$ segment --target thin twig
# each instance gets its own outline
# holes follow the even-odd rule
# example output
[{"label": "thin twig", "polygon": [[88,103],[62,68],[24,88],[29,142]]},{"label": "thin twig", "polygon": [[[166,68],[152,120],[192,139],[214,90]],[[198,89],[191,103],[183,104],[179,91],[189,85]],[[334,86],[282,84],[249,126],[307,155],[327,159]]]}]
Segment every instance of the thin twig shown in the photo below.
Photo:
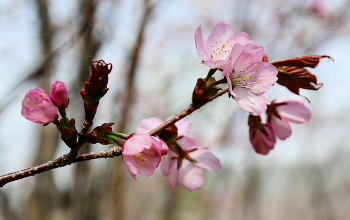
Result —
[{"label": "thin twig", "polygon": [[154,136],[156,135],[166,128],[180,120],[185,117],[189,115],[196,110],[200,109],[201,107],[215,99],[228,92],[229,89],[227,88],[220,90],[216,95],[212,97],[205,103],[201,105],[195,106],[192,104],[191,104],[185,109],[181,112],[165,122],[156,128],[149,132],[150,135]]},{"label": "thin twig", "polygon": [[83,154],[78,155],[74,161],[68,158],[67,154],[48,162],[29,168],[0,176],[0,187],[2,187],[8,183],[31,176],[47,171],[72,164],[78,162],[101,158],[111,158],[116,157],[121,155],[122,153],[121,147],[115,146],[110,149],[103,151],[96,152]]}]

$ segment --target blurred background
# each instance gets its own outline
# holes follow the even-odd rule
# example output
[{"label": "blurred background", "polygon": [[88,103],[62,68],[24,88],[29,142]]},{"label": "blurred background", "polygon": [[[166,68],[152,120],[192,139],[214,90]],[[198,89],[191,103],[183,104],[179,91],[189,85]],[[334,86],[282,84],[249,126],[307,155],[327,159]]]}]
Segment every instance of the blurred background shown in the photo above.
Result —
[{"label": "blurred background", "polygon": [[[323,58],[317,68],[311,70],[325,86],[317,91],[301,90],[301,94],[312,102],[305,104],[313,111],[312,119],[308,124],[292,125],[293,135],[285,141],[278,141],[274,150],[266,156],[255,154],[248,138],[247,113],[239,108],[235,101],[224,95],[187,118],[192,121],[192,136],[203,146],[210,146],[214,154],[221,160],[222,168],[217,172],[205,171],[205,183],[201,189],[190,192],[180,186],[172,190],[168,187],[167,178],[163,177],[158,169],[152,177],[137,176],[137,181],[133,180],[124,167],[121,158],[105,159],[79,163],[11,183],[0,189],[0,219],[12,220],[23,219],[83,220],[96,219],[111,220],[204,219],[281,220],[298,219],[337,220],[350,219],[350,120],[347,116],[350,109],[349,95],[350,7],[350,0],[269,0],[263,1],[223,0],[219,1],[201,0],[59,0],[0,0],[0,175],[46,162],[70,151],[60,140],[54,125],[43,126],[31,122],[20,116],[21,102],[28,89],[40,87],[48,92],[51,81],[58,80],[67,84],[71,101],[68,110],[68,117],[75,117],[78,126],[82,121],[83,106],[79,91],[89,75],[89,60],[100,59],[113,64],[107,95],[102,99],[94,123],[95,127],[105,122],[115,122],[115,132],[134,133],[142,118],[155,117],[165,119],[181,111],[190,104],[192,91],[197,78],[206,76],[208,68],[201,64],[195,48],[194,39],[195,28],[201,25],[205,39],[216,23],[223,20],[232,26],[235,33],[246,32],[260,45],[264,47],[270,61],[304,55],[331,55],[335,62]],[[285,96],[295,96],[284,87],[276,85],[265,95],[270,99]],[[111,146],[95,145],[85,145],[83,152],[104,150]]]}]

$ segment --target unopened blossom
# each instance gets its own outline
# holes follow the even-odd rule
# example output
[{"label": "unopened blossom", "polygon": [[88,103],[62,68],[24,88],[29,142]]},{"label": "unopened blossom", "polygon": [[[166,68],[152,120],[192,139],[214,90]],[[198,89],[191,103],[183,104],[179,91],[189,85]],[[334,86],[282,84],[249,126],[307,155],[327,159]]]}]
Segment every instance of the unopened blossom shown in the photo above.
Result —
[{"label": "unopened blossom", "polygon": [[136,180],[137,173],[144,176],[149,176],[153,174],[155,169],[158,167],[161,160],[161,155],[166,154],[167,148],[166,144],[160,140],[156,139],[151,136],[147,134],[133,134],[123,143],[122,148],[123,161],[127,169],[132,177]]},{"label": "unopened blossom", "polygon": [[55,105],[56,107],[61,108],[67,108],[69,102],[68,93],[66,86],[63,82],[58,81],[54,81],[51,85],[50,90],[50,96],[52,101]]},{"label": "unopened blossom", "polygon": [[218,68],[223,69],[227,65],[228,61],[228,57],[234,45],[237,44],[244,45],[248,43],[252,43],[253,41],[247,34],[243,32],[235,35],[233,30],[231,26],[223,21],[221,21],[215,25],[206,42],[202,35],[201,25],[196,29],[194,37],[195,37],[196,48],[199,56],[202,60],[202,64],[206,65],[212,69]]},{"label": "unopened blossom", "polygon": [[193,139],[186,136],[181,138],[177,142],[181,147],[182,151],[179,155],[171,150],[168,155],[164,156],[161,165],[161,169],[164,176],[168,176],[170,178],[168,180],[170,188],[174,188],[177,182],[190,191],[198,189],[202,186],[204,182],[203,173],[203,168],[211,171],[218,171],[221,167],[219,159],[213,154],[209,151],[209,147],[198,146],[197,142]]},{"label": "unopened blossom", "polygon": [[277,80],[277,70],[274,66],[267,62],[262,62],[264,55],[264,48],[253,43],[243,45],[235,44],[230,54],[229,59],[230,61],[227,67],[223,72],[223,76],[226,77],[230,93],[238,103],[241,108],[253,115],[259,115],[266,109],[269,102],[263,95]]},{"label": "unopened blossom", "polygon": [[258,153],[264,155],[268,155],[269,151],[273,149],[276,142],[276,137],[273,130],[271,125],[269,124],[262,124],[260,116],[256,116],[250,115],[248,118],[249,131],[249,135],[250,141],[253,146],[254,150]]},{"label": "unopened blossom", "polygon": [[290,136],[292,132],[289,122],[298,123],[305,123],[309,121],[311,117],[311,113],[309,109],[304,105],[306,99],[302,98],[279,98],[273,101],[272,101],[268,108],[267,112],[268,122],[272,127],[276,135],[279,139],[284,140]]},{"label": "unopened blossom", "polygon": [[37,89],[32,89],[27,92],[22,102],[22,107],[21,112],[22,116],[31,121],[41,124],[47,124],[53,121],[57,118],[58,114],[57,113],[57,109],[46,92],[39,88],[35,88]]}]

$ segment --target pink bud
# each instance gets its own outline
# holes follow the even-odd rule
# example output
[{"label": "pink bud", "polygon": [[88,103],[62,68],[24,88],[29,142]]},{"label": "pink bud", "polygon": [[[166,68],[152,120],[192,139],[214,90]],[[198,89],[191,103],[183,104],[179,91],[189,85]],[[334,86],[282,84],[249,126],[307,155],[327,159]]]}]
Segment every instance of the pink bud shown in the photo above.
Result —
[{"label": "pink bud", "polygon": [[31,121],[41,124],[47,124],[55,120],[57,116],[57,110],[55,106],[48,95],[45,91],[39,88],[35,88],[37,89],[32,89],[27,92],[22,102],[22,108],[21,112],[22,116]]},{"label": "pink bud", "polygon": [[53,103],[56,107],[61,108],[65,108],[67,107],[69,102],[68,93],[66,86],[63,82],[58,81],[54,81],[51,85],[50,90],[50,96]]}]

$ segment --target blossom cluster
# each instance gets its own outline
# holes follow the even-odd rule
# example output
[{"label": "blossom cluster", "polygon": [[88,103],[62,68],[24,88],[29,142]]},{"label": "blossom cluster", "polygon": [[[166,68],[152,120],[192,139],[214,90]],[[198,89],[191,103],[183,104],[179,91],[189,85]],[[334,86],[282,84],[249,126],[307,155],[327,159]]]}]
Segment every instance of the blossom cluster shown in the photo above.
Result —
[{"label": "blossom cluster", "polygon": [[273,149],[277,139],[284,140],[291,136],[292,131],[289,122],[298,123],[305,123],[309,121],[311,117],[311,113],[304,105],[306,99],[300,98],[278,98],[271,102],[267,109],[266,113],[267,119],[267,123],[261,123],[261,120],[260,116],[255,116],[251,115],[248,117],[249,133],[250,141],[252,144],[254,149],[257,153],[265,155],[269,153],[269,151]]},{"label": "blossom cluster", "polygon": [[147,119],[143,119],[137,128],[137,134],[132,135],[123,145],[123,160],[130,174],[135,178],[136,174],[138,173],[145,176],[149,176],[153,174],[154,170],[160,164],[162,174],[169,177],[169,184],[170,188],[174,188],[177,182],[190,191],[200,188],[204,182],[202,168],[212,171],[218,171],[221,167],[219,159],[212,154],[207,146],[199,146],[196,141],[188,136],[191,131],[191,122],[183,119],[175,123],[176,134],[175,138],[168,139],[166,144],[158,138],[152,137],[146,133],[150,131],[164,122],[157,118],[149,118]]},{"label": "blossom cluster", "polygon": [[[317,90],[323,85],[317,82],[316,76],[309,72],[305,67],[313,68],[317,66],[320,59],[328,56],[305,56],[271,62],[268,61],[263,47],[258,45],[244,32],[235,34],[231,26],[222,21],[215,25],[207,40],[203,38],[201,26],[196,29],[194,37],[198,54],[203,64],[211,68],[206,78],[199,78],[193,92],[191,107],[197,109],[205,104],[221,90],[218,85],[227,83],[229,95],[238,103],[239,107],[248,112],[249,138],[255,151],[260,154],[266,155],[273,149],[277,139],[286,140],[292,133],[290,122],[297,123],[304,123],[310,121],[311,113],[306,107],[304,98],[280,98],[270,101],[263,94],[276,83],[284,86],[292,92],[299,95],[299,88]],[[67,119],[65,111],[69,103],[68,92],[64,83],[56,81],[51,84],[50,95],[40,88],[30,90],[23,99],[21,114],[27,119],[43,125],[53,122],[61,133],[61,139],[77,153],[83,143],[117,144],[122,148],[122,158],[128,172],[135,180],[137,174],[148,177],[152,175],[159,166],[163,175],[168,177],[169,188],[174,188],[177,182],[190,191],[198,189],[204,184],[203,170],[218,171],[221,167],[219,159],[211,152],[207,146],[202,146],[194,139],[188,136],[192,129],[192,124],[181,116],[172,124],[151,136],[152,130],[160,127],[166,122],[154,117],[143,119],[137,128],[137,132],[130,135],[113,132],[113,122],[105,123],[89,131],[100,100],[107,92],[108,78],[113,66],[101,60],[90,62],[91,76],[85,83],[80,93],[84,103],[85,119],[77,142],[78,133],[75,127],[75,119]],[[222,79],[216,80],[213,76],[217,70],[222,72]],[[265,110],[267,122],[263,123],[260,116]],[[62,118],[58,121],[58,112]]]},{"label": "blossom cluster", "polygon": [[[299,95],[299,88],[313,90],[317,90],[323,86],[317,82],[316,76],[309,72],[305,67],[315,68],[318,64],[321,58],[332,58],[326,55],[320,56],[306,56],[276,61],[269,63],[265,54],[264,48],[256,44],[248,34],[243,32],[235,35],[231,26],[222,21],[215,25],[207,40],[206,41],[202,35],[201,25],[196,29],[194,37],[198,54],[201,59],[203,64],[207,66],[211,69],[206,79],[198,79],[196,87],[193,94],[198,100],[199,95],[209,90],[211,85],[217,85],[223,83],[227,83],[230,94],[242,109],[250,113],[248,120],[250,141],[255,151],[260,154],[267,155],[271,149],[273,149],[277,139],[284,140],[292,134],[289,122],[300,123],[304,123],[310,120],[311,112],[304,106],[305,98],[279,98],[271,102],[264,96],[265,92],[270,89],[273,84],[277,83],[284,86],[292,92]],[[226,81],[220,80],[216,81],[215,78],[209,78],[217,70],[222,71],[222,75]],[[266,109],[267,123],[262,123],[260,116]]]},{"label": "blossom cluster", "polygon": [[50,90],[50,96],[42,89],[38,88],[29,90],[26,94],[22,102],[22,107],[21,114],[27,119],[34,122],[41,124],[47,124],[57,119],[58,115],[57,108],[66,108],[69,102],[68,93],[66,86],[63,82],[58,81],[54,81],[51,85]]},{"label": "blossom cluster", "polygon": [[263,61],[265,53],[263,47],[257,45],[246,33],[242,32],[235,35],[231,26],[222,21],[215,25],[207,40],[203,39],[201,26],[196,29],[195,36],[195,41],[198,54],[202,60],[202,64],[206,64],[209,68],[222,70],[222,75],[226,78],[230,93],[237,102],[240,107],[253,115],[259,115],[266,109],[269,102],[263,95],[277,80],[278,71],[272,64]]}]

